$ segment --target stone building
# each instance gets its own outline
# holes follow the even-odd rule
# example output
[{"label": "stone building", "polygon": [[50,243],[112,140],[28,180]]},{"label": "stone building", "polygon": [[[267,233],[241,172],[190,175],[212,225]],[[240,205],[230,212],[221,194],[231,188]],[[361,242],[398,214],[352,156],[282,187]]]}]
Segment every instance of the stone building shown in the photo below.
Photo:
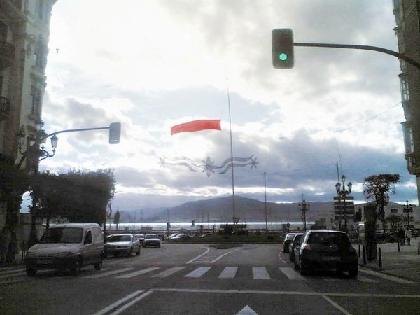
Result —
[{"label": "stone building", "polygon": [[[404,133],[405,147],[405,156],[409,173],[416,176],[418,196],[420,201],[420,70],[404,61],[400,59],[400,67],[401,71],[400,75],[402,104],[404,111],[406,121],[402,123]],[[394,11],[396,26],[394,29],[398,40],[398,48],[400,53],[420,62],[420,1],[416,0],[394,0]]]},{"label": "stone building", "polygon": [[[47,60],[50,19],[52,7],[57,0],[0,0],[0,156],[19,162],[22,151],[24,153],[35,137],[42,124],[41,116],[42,108],[42,100],[46,84],[45,69]],[[0,202],[0,230],[5,222],[5,204]],[[37,163],[36,159],[33,163]]]}]

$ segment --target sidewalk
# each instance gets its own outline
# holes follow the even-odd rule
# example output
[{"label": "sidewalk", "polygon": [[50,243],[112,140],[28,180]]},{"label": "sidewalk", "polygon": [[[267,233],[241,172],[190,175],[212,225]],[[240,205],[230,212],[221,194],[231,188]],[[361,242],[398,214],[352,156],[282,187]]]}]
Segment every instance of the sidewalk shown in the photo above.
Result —
[{"label": "sidewalk", "polygon": [[420,256],[418,253],[418,247],[420,242],[420,238],[411,240],[411,246],[400,246],[400,252],[398,252],[398,244],[394,243],[378,244],[378,251],[381,247],[382,257],[382,268],[379,268],[378,264],[378,260],[369,262],[365,265],[363,265],[363,260],[362,253],[359,262],[360,266],[391,275],[417,282],[420,282]]}]

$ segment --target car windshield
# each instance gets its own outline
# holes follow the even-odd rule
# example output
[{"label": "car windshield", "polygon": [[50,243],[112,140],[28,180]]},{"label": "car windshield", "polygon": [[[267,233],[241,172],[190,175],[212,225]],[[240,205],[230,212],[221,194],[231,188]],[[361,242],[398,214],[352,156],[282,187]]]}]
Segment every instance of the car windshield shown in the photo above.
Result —
[{"label": "car windshield", "polygon": [[314,233],[310,233],[308,240],[308,244],[317,244],[329,246],[332,245],[347,245],[349,244],[349,240],[346,234],[342,233],[326,232],[316,232]]},{"label": "car windshield", "polygon": [[298,234],[300,235],[296,235],[293,240],[294,243],[296,243],[300,242],[303,236],[302,234]]},{"label": "car windshield", "polygon": [[157,239],[158,238],[157,235],[153,234],[147,234],[145,237],[145,239]]},{"label": "car windshield", "polygon": [[53,227],[55,228],[50,228],[45,231],[40,241],[41,243],[45,243],[49,244],[54,243],[62,243],[66,244],[79,243],[82,241],[83,235],[83,229],[75,227]]},{"label": "car windshield", "polygon": [[112,235],[107,238],[107,242],[118,242],[127,241],[131,241],[132,237],[131,235]]}]

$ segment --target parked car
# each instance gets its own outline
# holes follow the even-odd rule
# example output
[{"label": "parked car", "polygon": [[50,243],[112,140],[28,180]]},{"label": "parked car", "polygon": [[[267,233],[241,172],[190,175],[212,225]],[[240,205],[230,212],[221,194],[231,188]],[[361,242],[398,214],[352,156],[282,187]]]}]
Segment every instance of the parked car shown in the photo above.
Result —
[{"label": "parked car", "polygon": [[34,276],[38,269],[70,269],[73,275],[79,274],[81,267],[88,265],[93,265],[96,270],[101,270],[104,250],[104,243],[101,229],[98,224],[90,223],[69,223],[53,225],[46,229],[39,243],[29,248],[25,260],[26,271],[28,276]]},{"label": "parked car", "polygon": [[287,234],[284,240],[283,245],[283,253],[289,253],[289,245],[293,240],[294,237],[296,233],[287,233]]},{"label": "parked car", "polygon": [[302,238],[304,234],[305,233],[296,233],[296,234],[293,239],[294,240],[290,243],[289,250],[289,258],[291,262],[294,262],[295,253],[294,251],[296,246],[299,245],[300,245]]},{"label": "parked car", "polygon": [[105,256],[112,255],[116,256],[119,255],[131,256],[133,252],[137,255],[140,255],[141,251],[141,247],[139,239],[132,234],[112,234],[106,238],[105,251]]},{"label": "parked car", "polygon": [[178,234],[171,239],[173,240],[182,240],[189,239],[190,237],[189,235],[185,234]]},{"label": "parked car", "polygon": [[134,235],[139,241],[141,246],[143,246],[144,240],[144,234],[134,234]]},{"label": "parked car", "polygon": [[296,269],[300,269],[301,274],[306,274],[316,269],[335,269],[339,273],[346,271],[348,272],[350,277],[356,277],[358,273],[358,256],[355,249],[352,246],[347,235],[343,232],[328,230],[315,230],[306,232],[300,247],[296,247],[294,261]]},{"label": "parked car", "polygon": [[145,237],[144,243],[144,247],[152,246],[161,247],[161,240],[158,235],[154,234],[146,234]]}]

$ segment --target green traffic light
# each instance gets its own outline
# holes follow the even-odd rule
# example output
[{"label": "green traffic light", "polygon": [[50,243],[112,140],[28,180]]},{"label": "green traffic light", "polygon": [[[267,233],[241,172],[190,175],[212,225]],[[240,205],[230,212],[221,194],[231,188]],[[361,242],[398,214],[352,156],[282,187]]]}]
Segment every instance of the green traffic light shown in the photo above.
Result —
[{"label": "green traffic light", "polygon": [[279,60],[284,61],[286,61],[288,59],[288,55],[285,53],[280,53],[278,56]]}]

